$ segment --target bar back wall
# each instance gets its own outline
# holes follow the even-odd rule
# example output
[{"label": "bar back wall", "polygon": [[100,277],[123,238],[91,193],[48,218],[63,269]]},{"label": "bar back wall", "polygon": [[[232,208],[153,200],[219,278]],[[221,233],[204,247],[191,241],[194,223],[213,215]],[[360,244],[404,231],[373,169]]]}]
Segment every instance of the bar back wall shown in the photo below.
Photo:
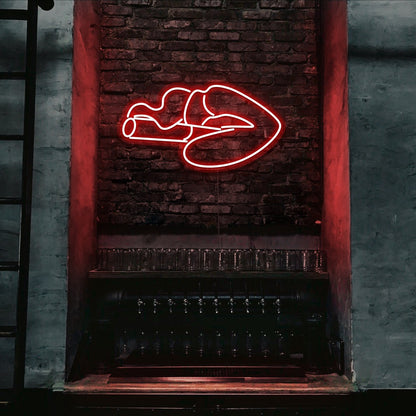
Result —
[{"label": "bar back wall", "polygon": [[[150,1],[101,1],[101,96],[98,186],[98,212],[100,232],[143,228],[160,232],[171,230],[209,232],[223,231],[244,233],[283,232],[295,233],[302,227],[319,234],[314,224],[321,216],[320,106],[317,63],[317,9],[315,0],[287,1],[181,0],[173,3],[162,0]],[[214,83],[232,85],[250,94],[276,112],[285,120],[286,130],[279,142],[261,158],[241,168],[216,173],[192,170],[183,165],[178,148],[143,144],[126,144],[119,139],[122,112],[133,101],[139,99],[158,106],[162,92],[172,85],[191,87],[208,85]],[[228,150],[249,147],[251,136],[229,141]],[[211,140],[204,143],[203,149],[206,154],[220,151],[218,141]],[[228,112],[236,110],[230,102]]]}]

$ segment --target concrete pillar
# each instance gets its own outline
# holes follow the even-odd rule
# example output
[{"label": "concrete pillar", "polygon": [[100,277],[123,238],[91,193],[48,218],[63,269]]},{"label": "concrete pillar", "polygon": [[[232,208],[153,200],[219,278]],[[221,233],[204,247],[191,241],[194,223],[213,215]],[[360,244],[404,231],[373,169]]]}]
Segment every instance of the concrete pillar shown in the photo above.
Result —
[{"label": "concrete pillar", "polygon": [[416,388],[416,301],[416,240],[415,236],[416,218],[415,192],[416,188],[416,79],[415,75],[416,61],[416,1],[370,1],[348,0],[349,59],[349,116],[350,138],[352,294],[352,344],[353,369],[358,386],[362,388]]}]

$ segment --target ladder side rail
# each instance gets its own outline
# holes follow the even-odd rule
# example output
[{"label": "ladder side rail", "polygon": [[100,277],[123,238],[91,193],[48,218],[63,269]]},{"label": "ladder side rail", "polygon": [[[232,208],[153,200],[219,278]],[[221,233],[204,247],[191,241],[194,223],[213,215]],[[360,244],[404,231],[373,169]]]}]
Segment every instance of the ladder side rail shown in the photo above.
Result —
[{"label": "ladder side rail", "polygon": [[22,187],[21,196],[22,200],[19,257],[19,271],[16,314],[16,325],[17,329],[16,333],[15,352],[14,375],[14,391],[17,396],[23,391],[25,378],[26,344],[27,316],[28,306],[28,292],[30,249],[31,212],[32,194],[33,163],[34,143],[35,111],[36,77],[37,33],[38,7],[37,2],[33,0],[28,0],[28,7],[27,33],[26,48],[26,72],[25,95],[24,122],[23,163],[22,161]]}]

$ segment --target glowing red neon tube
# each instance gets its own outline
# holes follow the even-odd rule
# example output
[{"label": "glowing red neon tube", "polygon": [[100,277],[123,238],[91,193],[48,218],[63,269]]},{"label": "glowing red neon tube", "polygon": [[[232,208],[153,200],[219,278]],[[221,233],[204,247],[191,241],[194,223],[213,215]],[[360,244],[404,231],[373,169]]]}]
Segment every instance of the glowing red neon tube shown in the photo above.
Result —
[{"label": "glowing red neon tube", "polygon": [[[284,126],[282,119],[264,105],[248,95],[230,86],[218,84],[213,84],[204,89],[197,88],[192,90],[184,87],[171,87],[163,94],[159,106],[152,106],[144,102],[136,102],[130,106],[122,122],[121,131],[123,140],[132,143],[147,142],[165,144],[171,143],[177,145],[181,149],[184,162],[189,166],[196,169],[209,171],[235,168],[253,161],[271,148],[283,134]],[[273,123],[273,129],[263,143],[250,152],[233,160],[210,163],[202,163],[191,158],[190,149],[195,143],[205,140],[228,135],[233,132],[256,129],[255,123],[247,117],[243,117],[232,112],[222,112],[217,115],[207,101],[210,94],[222,92],[234,95],[257,109]],[[166,106],[167,100],[175,96],[181,96],[185,103],[181,112],[175,116],[168,116],[168,121],[164,120],[167,112]]]}]

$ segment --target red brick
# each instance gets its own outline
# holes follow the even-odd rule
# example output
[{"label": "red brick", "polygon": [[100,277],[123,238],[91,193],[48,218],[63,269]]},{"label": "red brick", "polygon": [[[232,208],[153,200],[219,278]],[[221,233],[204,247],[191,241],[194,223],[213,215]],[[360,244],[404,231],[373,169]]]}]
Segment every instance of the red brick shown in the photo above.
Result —
[{"label": "red brick", "polygon": [[[200,183],[190,182],[191,181],[186,181],[186,182],[182,184],[182,188],[185,192],[194,193],[204,192],[205,193],[212,193],[215,191],[216,187],[214,184],[205,182]],[[208,175],[210,175],[209,172]]]},{"label": "red brick", "polygon": [[200,19],[204,17],[204,10],[202,10],[194,8],[181,8],[173,7],[169,10],[168,14],[169,18],[178,19]]},{"label": "red brick", "polygon": [[292,5],[293,8],[315,8],[316,6],[316,0],[293,0]]},{"label": "red brick", "polygon": [[259,30],[268,31],[278,31],[282,32],[290,30],[290,23],[286,21],[278,20],[272,20],[268,21],[261,21],[257,22],[257,25]]},{"label": "red brick", "polygon": [[139,160],[144,160],[159,159],[161,155],[160,151],[156,151],[151,149],[147,149],[135,148],[130,151],[130,155],[128,156],[132,159]]},{"label": "red brick", "polygon": [[99,129],[99,132],[101,136],[112,137],[117,137],[118,135],[118,130],[117,126],[111,125],[101,125]]},{"label": "red brick", "polygon": [[203,31],[180,31],[178,34],[178,39],[185,40],[190,40],[197,41],[204,40],[208,38],[207,32]]},{"label": "red brick", "polygon": [[209,38],[213,40],[230,41],[235,41],[239,39],[240,38],[240,34],[237,32],[210,32],[209,34]]},{"label": "red brick", "polygon": [[291,25],[292,30],[314,31],[316,30],[317,24],[314,20],[309,20],[311,21],[293,22]]},{"label": "red brick", "polygon": [[302,63],[306,62],[308,57],[304,54],[296,53],[297,54],[291,53],[293,54],[280,54],[276,60],[280,63]]},{"label": "red brick", "polygon": [[271,15],[271,11],[267,10],[259,10],[251,11],[253,10],[249,10],[247,11],[243,11],[241,16],[245,19],[254,20],[266,20],[270,19]]},{"label": "red brick", "polygon": [[101,67],[99,68],[103,71],[120,70],[127,69],[131,68],[129,63],[125,61],[115,60],[106,60],[101,62]]},{"label": "red brick", "polygon": [[170,20],[168,21],[163,23],[162,25],[165,29],[174,28],[179,29],[189,27],[191,24],[191,22],[186,20]]},{"label": "red brick", "polygon": [[[122,41],[132,38],[143,38],[144,36],[145,30],[142,28],[120,27],[115,27],[111,28],[102,28],[101,34],[102,34],[101,39],[108,38],[119,39]],[[128,18],[126,25],[130,25],[129,24]]]},{"label": "red brick", "polygon": [[140,10],[136,12],[136,15],[144,15],[149,18],[158,19],[168,19],[169,9],[167,8],[156,8],[152,7],[145,10]]},{"label": "red brick", "polygon": [[221,184],[221,191],[230,193],[234,193],[245,192],[247,188],[248,187],[244,184]]},{"label": "red brick", "polygon": [[263,8],[288,8],[290,5],[294,0],[260,0],[260,7]]},{"label": "red brick", "polygon": [[[235,10],[231,10],[228,8],[212,8],[206,10],[206,19],[211,20],[215,20],[225,22],[239,19],[240,15],[240,13]],[[226,1],[228,0],[223,0]]]},{"label": "red brick", "polygon": [[128,71],[115,71],[113,72],[105,72],[102,77],[102,79],[103,83],[114,82],[138,82],[142,81],[146,79],[146,74],[140,74],[136,72]]},{"label": "red brick", "polygon": [[220,194],[218,201],[221,204],[244,204],[257,203],[261,200],[261,195],[253,193],[248,194],[248,193],[227,194],[223,193],[224,194]]},{"label": "red brick", "polygon": [[232,73],[228,76],[231,82],[236,84],[253,83],[257,83],[260,76],[260,74],[256,73]]},{"label": "red brick", "polygon": [[242,58],[242,54],[240,53],[229,53],[228,56],[228,61],[231,62],[241,62]]},{"label": "red brick", "polygon": [[197,29],[204,30],[222,30],[226,29],[226,23],[221,21],[216,20],[212,20],[200,19],[202,20],[197,20],[193,22],[193,26]]},{"label": "red brick", "polygon": [[271,63],[275,61],[276,56],[274,54],[266,53],[262,53],[248,52],[244,54],[244,59],[248,62],[267,63]]},{"label": "red brick", "polygon": [[272,173],[274,169],[274,163],[263,163],[259,166],[258,171],[260,173]]},{"label": "red brick", "polygon": [[147,61],[139,61],[135,60],[131,65],[131,69],[135,71],[140,71],[145,72],[149,71],[160,70],[160,65],[156,63]]},{"label": "red brick", "polygon": [[194,6],[197,7],[220,7],[222,4],[223,0],[195,0],[194,2]]},{"label": "red brick", "polygon": [[291,94],[298,95],[304,95],[306,94],[315,96],[319,94],[319,92],[318,85],[311,85],[306,87],[304,86],[296,86],[294,85],[289,88]]},{"label": "red brick", "polygon": [[[228,62],[227,65],[227,67],[231,74],[232,73],[236,73],[243,72],[244,68],[243,64],[239,62]],[[222,67],[220,67],[215,64],[214,63],[213,68],[218,70],[219,71],[224,68]],[[219,64],[222,65],[222,64],[223,63]]]},{"label": "red brick", "polygon": [[115,27],[120,27],[125,25],[125,19],[121,17],[105,17],[101,19],[101,24],[102,26]]},{"label": "red brick", "polygon": [[232,208],[232,214],[243,215],[245,216],[254,214],[255,212],[255,207],[244,204],[242,205],[234,205]]},{"label": "red brick", "polygon": [[153,50],[143,51],[137,50],[136,53],[136,60],[134,61],[145,61],[156,62],[160,64],[161,64],[166,61],[170,62],[171,58],[171,52],[169,51],[161,51],[157,49]]},{"label": "red brick", "polygon": [[130,49],[134,49],[142,51],[152,50],[156,49],[159,45],[160,44],[156,41],[152,40],[145,40],[134,38],[135,39],[130,39],[127,41],[129,50]]},{"label": "red brick", "polygon": [[270,75],[271,76],[261,76],[259,80],[259,84],[262,85],[272,85],[274,81],[274,77]]},{"label": "red brick", "polygon": [[168,187],[168,184],[166,183],[149,182],[148,184],[147,182],[147,189],[150,191],[166,191]]},{"label": "red brick", "polygon": [[264,42],[268,42],[273,40],[273,34],[270,32],[264,32],[254,31],[256,32],[251,31],[249,32],[244,32],[241,34],[241,38],[243,41],[247,41],[252,42],[252,41],[259,42],[257,41]]},{"label": "red brick", "polygon": [[258,0],[228,0],[227,5],[228,8],[241,10],[242,9],[253,9],[257,8],[258,2]]},{"label": "red brick", "polygon": [[[227,81],[225,74],[221,75],[214,75],[210,72],[205,71],[205,72],[194,71],[186,74],[184,81],[189,84],[199,84],[226,83]],[[223,67],[221,72],[226,72],[227,68],[227,63],[225,60],[223,63]]]},{"label": "red brick", "polygon": [[115,38],[105,37],[105,38],[101,40],[101,44],[102,48],[118,48],[122,49],[127,48],[127,47],[128,42],[126,41],[128,40]]},{"label": "red brick", "polygon": [[211,61],[209,62],[223,61],[224,59],[224,54],[211,52],[198,52],[196,55],[198,60],[201,61]]},{"label": "red brick", "polygon": [[195,58],[195,54],[193,52],[173,51],[172,54],[172,60],[175,61],[190,62],[194,62]]},{"label": "red brick", "polygon": [[107,106],[111,106],[115,108],[119,107],[121,105],[127,105],[128,103],[128,98],[121,96],[115,96],[102,94],[100,98],[100,103],[103,107]]},{"label": "red brick", "polygon": [[126,23],[126,27],[131,28],[150,29],[154,29],[158,27],[159,23],[158,19],[154,19],[150,18],[146,19],[144,18],[140,18],[134,17],[136,18],[131,18],[127,19]]},{"label": "red brick", "polygon": [[231,211],[231,207],[226,205],[201,205],[200,210],[202,213],[213,214],[229,214]]},{"label": "red brick", "polygon": [[149,31],[151,30],[142,31],[143,36],[143,39],[156,40],[176,40],[178,36],[177,31],[172,29],[167,29],[169,30],[155,30]]},{"label": "red brick", "polygon": [[233,21],[227,22],[226,28],[227,30],[248,31],[254,31],[256,28],[257,23],[252,21],[240,21],[236,20],[238,21]]},{"label": "red brick", "polygon": [[135,52],[133,51],[129,51],[121,49],[107,49],[109,50],[104,50],[103,53],[105,59],[116,60],[114,59],[121,60],[131,60],[135,58]]},{"label": "red brick", "polygon": [[173,162],[159,161],[157,162],[156,162],[152,165],[155,170],[169,170],[167,171],[177,170],[182,168],[182,166],[180,162]]},{"label": "red brick", "polygon": [[182,205],[170,204],[168,210],[169,208],[169,212],[173,213],[182,214],[191,214],[199,212],[199,206],[196,204],[184,204]]},{"label": "red brick", "polygon": [[278,42],[280,43],[274,42],[265,42],[260,44],[260,48],[262,51],[269,52],[277,52],[279,53],[284,52],[288,52],[291,46],[290,43],[286,43]]},{"label": "red brick", "polygon": [[[157,7],[172,7],[172,0],[154,0],[154,6]],[[193,3],[194,0],[175,0],[175,6],[178,7],[192,7]]]},{"label": "red brick", "polygon": [[258,43],[256,42],[231,42],[227,44],[229,51],[238,52],[253,52],[258,50]]},{"label": "red brick", "polygon": [[316,48],[316,43],[308,43],[302,42],[304,43],[298,43],[295,45],[293,45],[293,50],[297,52],[305,52],[313,54],[315,54]]},{"label": "red brick", "polygon": [[221,51],[225,51],[226,47],[226,43],[219,41],[200,41],[195,43],[198,51],[217,51],[215,52]]},{"label": "red brick", "polygon": [[151,78],[153,82],[157,82],[170,83],[182,81],[182,75],[178,73],[158,73],[160,74],[156,74],[152,75],[152,78]]},{"label": "red brick", "polygon": [[300,42],[304,40],[305,38],[305,33],[302,31],[292,31],[288,32],[275,32],[274,37],[276,41],[291,42]]},{"label": "red brick", "polygon": [[103,90],[104,92],[123,93],[129,93],[133,92],[133,88],[130,82],[110,82],[108,83],[103,83]]},{"label": "red brick", "polygon": [[201,192],[194,192],[196,193],[190,192],[185,192],[183,196],[185,201],[187,202],[194,203],[215,203],[216,201],[216,197],[213,193]]},{"label": "red brick", "polygon": [[160,44],[162,50],[183,51],[190,51],[195,50],[195,44],[194,42],[184,41],[167,41],[169,42],[164,42]]},{"label": "red brick", "polygon": [[113,15],[127,16],[131,16],[132,14],[132,8],[130,7],[126,7],[115,5],[103,5],[102,9],[104,14]]},{"label": "red brick", "polygon": [[303,22],[309,20],[314,20],[316,16],[316,9],[298,9],[286,10],[280,10],[276,10],[271,13],[271,18],[279,20],[290,21],[298,21]]},{"label": "red brick", "polygon": [[139,6],[149,6],[152,4],[152,0],[124,0],[126,4],[130,5]]},{"label": "red brick", "polygon": [[217,183],[220,182],[220,183],[231,182],[235,180],[236,176],[237,175],[233,172],[225,171],[226,172],[221,172],[218,174],[208,174],[204,177],[208,182],[212,182],[215,183],[215,189],[217,189]]}]

